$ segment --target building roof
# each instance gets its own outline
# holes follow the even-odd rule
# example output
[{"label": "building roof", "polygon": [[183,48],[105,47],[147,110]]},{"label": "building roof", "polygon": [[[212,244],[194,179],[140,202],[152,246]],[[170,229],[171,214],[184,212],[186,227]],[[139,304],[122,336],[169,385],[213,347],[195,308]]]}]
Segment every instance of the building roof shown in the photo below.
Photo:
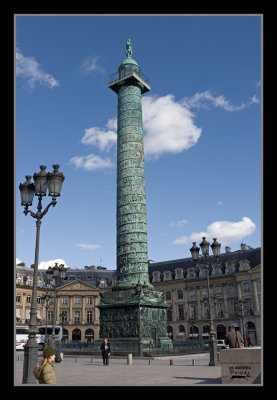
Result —
[{"label": "building roof", "polygon": [[[97,269],[71,269],[66,272],[66,278],[58,284],[60,286],[78,279],[88,283],[93,286],[98,287],[102,279],[106,280],[108,287],[110,287],[113,279],[117,274],[117,270]],[[253,248],[223,253],[220,255],[219,262],[223,267],[227,261],[233,261],[237,269],[241,260],[248,260],[250,264],[250,270],[261,263],[261,248]],[[149,275],[151,280],[154,271],[162,273],[166,271],[171,271],[174,279],[175,269],[180,268],[186,271],[189,267],[194,266],[193,259],[191,257],[187,258],[157,262],[153,261],[149,262]],[[21,266],[17,266],[15,270],[25,276],[33,274],[33,268],[29,268]],[[46,283],[46,270],[38,270],[39,275],[43,277],[43,278]],[[208,261],[212,264],[216,262],[215,256],[208,256]]]},{"label": "building roof", "polygon": [[[220,254],[219,262],[223,267],[227,261],[234,261],[236,268],[239,264],[239,261],[244,260],[248,260],[250,264],[250,268],[254,268],[261,263],[261,247],[254,249],[240,250],[232,252],[228,252]],[[152,260],[149,264],[149,273],[151,276],[153,272],[157,271],[162,273],[166,271],[171,271],[173,274],[177,268],[181,268],[185,270],[194,265],[194,263],[191,257],[187,258],[158,262],[154,262]],[[213,255],[207,257],[208,262],[212,264],[217,262]]]}]

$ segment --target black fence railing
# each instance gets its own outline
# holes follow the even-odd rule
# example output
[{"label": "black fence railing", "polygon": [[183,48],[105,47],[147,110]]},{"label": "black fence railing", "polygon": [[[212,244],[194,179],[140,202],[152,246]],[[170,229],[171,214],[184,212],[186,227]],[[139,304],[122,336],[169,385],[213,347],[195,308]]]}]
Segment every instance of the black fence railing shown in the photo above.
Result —
[{"label": "black fence railing", "polygon": [[[154,345],[143,345],[143,356],[148,357],[153,357],[168,356],[179,355],[196,354],[209,352],[208,340],[198,339],[200,340],[195,339],[191,340],[187,340],[182,342],[172,342],[172,347],[168,345],[164,345],[162,348]],[[56,347],[58,351],[63,353],[66,355],[83,355],[100,356],[101,353],[99,344],[74,342],[68,343],[60,343],[56,342]],[[122,345],[122,344],[111,343],[111,354],[115,356],[124,356],[127,354],[131,353],[136,357],[139,353],[139,348],[138,344],[131,343]]]}]

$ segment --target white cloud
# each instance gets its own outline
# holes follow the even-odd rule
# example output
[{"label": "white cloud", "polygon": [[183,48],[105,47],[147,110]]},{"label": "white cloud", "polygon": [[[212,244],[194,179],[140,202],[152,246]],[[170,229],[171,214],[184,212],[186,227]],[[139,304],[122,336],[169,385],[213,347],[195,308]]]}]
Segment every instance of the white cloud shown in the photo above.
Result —
[{"label": "white cloud", "polygon": [[197,232],[192,233],[188,236],[184,236],[180,237],[173,241],[173,244],[177,244],[181,245],[191,243],[194,241],[201,242],[203,236],[207,237],[207,240],[212,242],[212,238],[216,237],[220,243],[224,246],[241,239],[254,233],[256,226],[254,222],[248,217],[243,217],[240,221],[236,222],[224,221],[216,221],[211,224],[207,227],[205,233],[204,231],[196,233]]},{"label": "white cloud", "polygon": [[164,153],[178,153],[191,147],[196,144],[201,134],[201,128],[196,127],[193,120],[193,115],[188,108],[180,103],[176,102],[173,95],[169,94],[161,97],[150,96],[144,97],[142,101],[143,117],[143,128],[145,133],[144,142],[145,156],[153,156],[157,157]]},{"label": "white cloud", "polygon": [[76,156],[71,158],[70,161],[71,164],[75,165],[76,168],[81,168],[89,171],[103,169],[109,168],[113,168],[116,166],[115,165],[109,158],[105,159],[100,157],[100,156],[92,154],[90,154],[86,156]]},{"label": "white cloud", "polygon": [[188,221],[184,219],[178,221],[177,222],[173,221],[171,221],[170,226],[172,227],[176,227],[183,226],[183,225],[188,223]]},{"label": "white cloud", "polygon": [[111,129],[106,130],[98,127],[92,127],[85,130],[85,134],[82,139],[81,142],[86,145],[92,145],[98,148],[102,151],[104,150],[109,151],[112,146],[117,143],[117,137],[116,130],[113,129],[114,125],[114,120],[110,119],[106,125],[106,126]]},{"label": "white cloud", "polygon": [[75,245],[77,246],[75,247],[79,247],[84,250],[92,250],[97,249],[102,247],[101,245],[95,244],[89,244],[79,243]]},{"label": "white cloud", "polygon": [[36,84],[43,84],[51,88],[59,86],[59,82],[50,74],[44,72],[42,66],[32,57],[25,57],[18,49],[16,52],[16,76],[22,77],[27,79],[27,83],[30,89],[34,89]]},{"label": "white cloud", "polygon": [[98,56],[94,56],[90,55],[83,60],[80,67],[81,73],[84,75],[88,75],[95,71],[102,72],[100,73],[105,73],[105,70],[99,65],[98,61],[100,57]]},{"label": "white cloud", "polygon": [[209,109],[210,104],[215,107],[220,107],[229,112],[239,111],[245,108],[250,105],[260,103],[256,95],[252,96],[250,100],[246,103],[243,102],[239,105],[232,105],[229,100],[222,95],[216,96],[211,93],[208,89],[207,91],[195,93],[192,97],[184,97],[181,103],[185,106],[189,108],[189,109],[194,108],[200,109],[201,108]]},{"label": "white cloud", "polygon": [[39,269],[48,269],[48,267],[54,267],[56,262],[57,263],[59,264],[57,265],[64,264],[64,267],[67,268],[69,267],[63,259],[52,259],[54,260],[43,261],[39,263],[38,268]]}]

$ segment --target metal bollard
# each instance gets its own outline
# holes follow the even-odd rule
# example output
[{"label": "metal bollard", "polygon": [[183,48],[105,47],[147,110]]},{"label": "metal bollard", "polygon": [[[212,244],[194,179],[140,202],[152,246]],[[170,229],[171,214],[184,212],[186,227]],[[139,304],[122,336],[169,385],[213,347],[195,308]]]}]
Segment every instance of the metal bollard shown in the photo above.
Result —
[{"label": "metal bollard", "polygon": [[149,358],[149,365],[151,365],[151,358]]},{"label": "metal bollard", "polygon": [[196,364],[196,360],[194,359],[192,359],[192,365],[195,366]]},{"label": "metal bollard", "polygon": [[77,358],[75,358],[75,363],[77,363]]},{"label": "metal bollard", "polygon": [[170,365],[173,365],[173,359],[170,359]]},{"label": "metal bollard", "polygon": [[127,365],[132,365],[132,354],[128,354],[127,357]]},{"label": "metal bollard", "polygon": [[93,362],[93,358],[91,358],[91,365]]}]

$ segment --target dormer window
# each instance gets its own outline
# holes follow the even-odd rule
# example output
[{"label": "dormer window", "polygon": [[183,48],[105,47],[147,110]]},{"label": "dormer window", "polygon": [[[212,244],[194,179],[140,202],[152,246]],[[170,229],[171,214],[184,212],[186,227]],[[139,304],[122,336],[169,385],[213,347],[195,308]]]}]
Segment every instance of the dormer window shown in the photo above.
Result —
[{"label": "dormer window", "polygon": [[234,267],[232,263],[229,263],[226,265],[225,274],[232,274],[234,271],[235,273],[234,268]]},{"label": "dormer window", "polygon": [[220,267],[218,266],[214,266],[212,269],[212,275],[214,276],[221,275],[222,273],[222,271]]},{"label": "dormer window", "polygon": [[182,279],[183,277],[183,269],[176,269],[175,272],[175,279]]},{"label": "dormer window", "polygon": [[171,272],[170,271],[166,271],[165,273],[164,271],[164,280],[171,280],[172,278]]},{"label": "dormer window", "polygon": [[239,263],[239,271],[246,271],[250,269],[249,261],[247,260],[241,260]]},{"label": "dormer window", "polygon": [[196,277],[196,273],[194,269],[190,268],[188,269],[187,278],[195,278]]},{"label": "dormer window", "polygon": [[152,275],[152,281],[155,282],[159,282],[160,280],[160,272],[153,272]]}]

